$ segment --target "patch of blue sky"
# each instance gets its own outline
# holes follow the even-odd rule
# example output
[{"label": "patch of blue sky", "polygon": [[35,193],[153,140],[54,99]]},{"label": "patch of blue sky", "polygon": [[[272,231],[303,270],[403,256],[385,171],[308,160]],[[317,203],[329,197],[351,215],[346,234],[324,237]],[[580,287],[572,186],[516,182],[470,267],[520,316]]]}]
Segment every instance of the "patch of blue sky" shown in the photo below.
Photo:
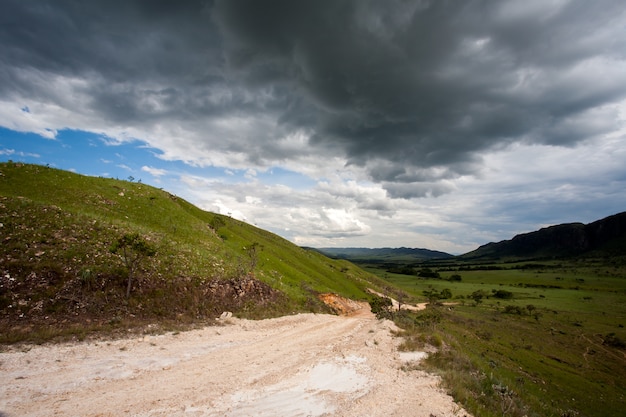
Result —
[{"label": "patch of blue sky", "polygon": [[[43,137],[33,133],[24,133],[11,130],[0,126],[0,160],[5,161],[12,160],[18,162],[36,163],[41,164],[41,155],[49,148],[45,144]],[[51,143],[50,148],[55,147]]]},{"label": "patch of blue sky", "polygon": [[104,135],[86,131],[66,129],[58,131],[54,139],[45,138],[35,133],[24,133],[0,127],[0,160],[39,164],[76,172],[86,175],[126,179],[132,178],[149,184],[161,186],[169,182],[166,178],[172,179],[186,175],[210,179],[216,179],[224,183],[240,183],[257,180],[267,185],[282,185],[298,189],[307,189],[315,186],[315,181],[304,175],[278,167],[274,167],[264,171],[247,170],[208,166],[194,166],[181,161],[171,161],[160,158],[161,151],[151,147],[143,141],[129,141],[119,142]]},{"label": "patch of blue sky", "polygon": [[0,127],[0,149],[2,160],[13,160],[17,162],[35,163],[43,165],[49,165],[56,168],[78,172],[85,175],[117,177],[125,179],[134,172],[139,172],[141,166],[137,163],[150,155],[146,150],[141,148],[139,142],[116,144],[107,137],[90,132],[74,130],[60,130],[54,139],[45,138],[33,133],[23,133]]},{"label": "patch of blue sky", "polygon": [[157,149],[152,148],[142,141],[119,142],[103,135],[92,132],[66,129],[58,131],[55,139],[46,138],[34,133],[23,133],[0,127],[0,160],[6,161],[11,160],[18,162],[34,163],[72,171],[87,175],[109,177],[124,179],[131,177],[138,179],[152,175],[142,167],[155,168],[162,171],[164,176],[168,173],[194,170],[194,168],[177,161],[166,161],[157,157],[161,152]]}]

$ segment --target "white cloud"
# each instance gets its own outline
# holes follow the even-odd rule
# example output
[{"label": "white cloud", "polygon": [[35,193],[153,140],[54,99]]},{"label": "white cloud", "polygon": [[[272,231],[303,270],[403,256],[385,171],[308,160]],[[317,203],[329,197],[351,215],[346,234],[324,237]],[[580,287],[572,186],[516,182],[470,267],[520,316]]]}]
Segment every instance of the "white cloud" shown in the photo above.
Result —
[{"label": "white cloud", "polygon": [[371,228],[360,220],[353,214],[344,209],[322,208],[322,212],[324,215],[320,217],[319,228],[312,230],[313,234],[320,234],[324,236],[340,236],[363,235],[369,234]]},{"label": "white cloud", "polygon": [[208,209],[208,210],[224,215],[231,217],[238,220],[248,222],[247,216],[240,211],[229,207],[220,200],[216,200]]},{"label": "white cloud", "polygon": [[13,156],[17,156],[24,157],[28,156],[29,157],[40,158],[40,155],[36,153],[24,152],[20,151],[16,151],[13,149],[0,149],[0,155]]},{"label": "white cloud", "polygon": [[246,174],[232,172],[221,177],[181,176],[180,183],[168,183],[167,188],[206,209],[233,216],[277,233],[301,245],[311,246],[422,247],[457,253],[466,252],[490,241],[497,241],[550,224],[568,221],[589,222],[624,209],[607,203],[605,193],[620,193],[626,183],[613,180],[621,175],[626,154],[626,136],[614,135],[569,148],[528,144],[516,144],[485,155],[485,168],[480,178],[467,176],[449,180],[454,192],[426,198],[392,199],[380,184],[333,175],[329,178],[307,186],[263,183],[261,177],[246,178]]},{"label": "white cloud", "polygon": [[168,174],[168,171],[164,169],[157,168],[148,166],[142,166],[141,170],[148,173],[157,178]]}]

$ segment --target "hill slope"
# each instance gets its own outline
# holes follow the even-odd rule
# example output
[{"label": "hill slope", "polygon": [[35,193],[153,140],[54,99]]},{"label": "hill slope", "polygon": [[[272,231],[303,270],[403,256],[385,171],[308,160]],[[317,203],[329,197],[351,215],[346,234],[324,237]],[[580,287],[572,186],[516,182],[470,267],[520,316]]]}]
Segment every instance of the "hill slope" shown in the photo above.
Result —
[{"label": "hill slope", "polygon": [[562,224],[544,228],[537,231],[518,235],[512,239],[484,245],[473,251],[458,257],[465,260],[490,260],[510,258],[515,259],[550,258],[557,258],[587,254],[604,255],[626,255],[626,211],[605,218],[586,225],[579,223]]},{"label": "hill slope", "polygon": [[[0,164],[0,338],[8,342],[39,334],[44,339],[69,330],[83,334],[88,331],[133,326],[155,322],[192,322],[214,318],[226,309],[250,317],[267,317],[295,311],[320,311],[326,308],[317,298],[318,293],[331,292],[357,299],[367,298],[364,287],[380,287],[377,278],[344,261],[331,260],[316,252],[304,250],[276,235],[228,217],[204,211],[181,199],[162,190],[140,183],[82,176],[70,172],[34,165],[9,163]],[[116,241],[131,234],[137,234],[141,240],[156,251],[156,255],[143,259],[138,265],[132,283],[130,297],[125,297],[128,272],[123,258],[109,250]]]}]

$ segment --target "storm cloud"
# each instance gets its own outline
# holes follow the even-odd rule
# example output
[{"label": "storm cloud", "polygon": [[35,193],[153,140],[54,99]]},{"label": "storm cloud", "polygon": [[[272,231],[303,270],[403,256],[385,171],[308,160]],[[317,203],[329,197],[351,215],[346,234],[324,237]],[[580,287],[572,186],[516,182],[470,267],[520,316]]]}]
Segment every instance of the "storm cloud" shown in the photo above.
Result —
[{"label": "storm cloud", "polygon": [[[358,170],[365,180],[379,185],[391,199],[438,197],[458,190],[458,178],[481,178],[487,168],[484,155],[512,148],[516,144],[572,148],[623,130],[622,106],[626,98],[626,8],[621,0],[434,1],[420,0],[294,0],[138,1],[3,0],[0,4],[0,123],[12,129],[52,135],[59,129],[79,129],[102,133],[115,140],[139,139],[160,150],[164,159],[179,160],[195,166],[217,166],[266,170],[277,165],[322,180],[342,168]],[[382,212],[395,212],[390,203],[382,200],[359,202]],[[29,115],[18,109],[29,107]]]}]

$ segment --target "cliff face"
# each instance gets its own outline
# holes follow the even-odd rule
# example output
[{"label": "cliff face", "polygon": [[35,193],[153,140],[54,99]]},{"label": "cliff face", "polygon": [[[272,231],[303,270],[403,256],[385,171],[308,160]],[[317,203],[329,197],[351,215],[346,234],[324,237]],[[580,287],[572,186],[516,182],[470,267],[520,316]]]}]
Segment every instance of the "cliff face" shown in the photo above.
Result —
[{"label": "cliff face", "polygon": [[626,211],[585,225],[581,223],[562,224],[541,229],[537,231],[518,235],[512,239],[496,243],[490,243],[462,256],[467,259],[494,258],[510,257],[533,258],[558,257],[578,255],[610,246],[612,253],[626,254],[626,246],[621,244],[620,240],[626,240]]},{"label": "cliff face", "polygon": [[590,243],[585,230],[585,225],[578,223],[573,223],[548,227],[535,232],[528,233],[515,236],[512,240],[507,243],[503,242],[505,251],[512,255],[516,254],[521,255],[531,255],[536,253],[549,252],[555,255],[567,255],[586,251],[590,249]]},{"label": "cliff face", "polygon": [[586,234],[592,247],[599,247],[612,240],[618,239],[626,237],[626,212],[623,212],[592,223],[586,226]]}]

